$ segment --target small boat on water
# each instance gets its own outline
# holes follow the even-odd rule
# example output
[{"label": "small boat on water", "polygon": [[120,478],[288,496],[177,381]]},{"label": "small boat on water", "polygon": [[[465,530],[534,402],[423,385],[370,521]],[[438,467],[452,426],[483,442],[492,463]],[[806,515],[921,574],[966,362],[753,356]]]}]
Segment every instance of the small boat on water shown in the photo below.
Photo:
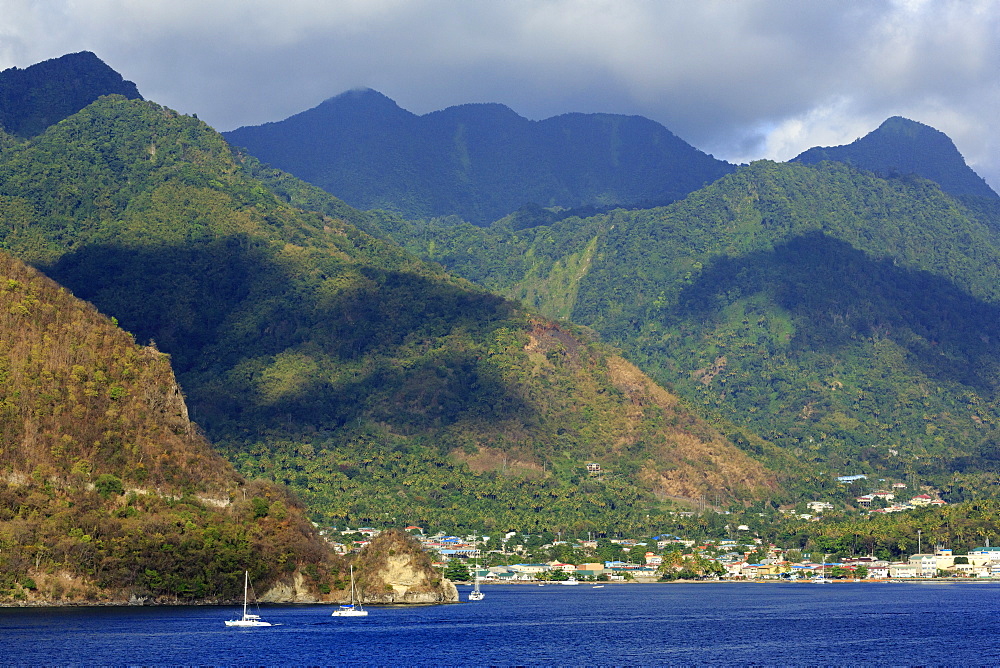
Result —
[{"label": "small boat on water", "polygon": [[565,585],[578,585],[581,583],[576,578],[571,576],[568,580],[560,581],[560,584]]},{"label": "small boat on water", "polygon": [[817,584],[827,584],[833,582],[826,577],[826,561],[828,554],[824,554],[821,574],[812,578],[812,583]]},{"label": "small boat on water", "polygon": [[595,589],[599,588],[603,588],[605,586],[603,585],[594,585],[596,586],[591,587]]},{"label": "small boat on water", "polygon": [[229,620],[224,621],[227,627],[269,627],[273,624],[262,620],[258,614],[247,613],[248,601],[248,591],[250,587],[249,582],[248,571],[245,571],[244,601],[241,619]]},{"label": "small boat on water", "polygon": [[347,617],[353,617],[368,616],[368,611],[364,610],[360,602],[356,596],[353,572],[353,563],[350,567],[351,585],[351,599],[349,604],[340,605],[337,609],[332,612],[330,616]]},{"label": "small boat on water", "polygon": [[485,598],[485,594],[480,589],[480,579],[478,573],[478,561],[474,561],[473,566],[473,571],[474,587],[468,598],[469,601],[480,601]]}]

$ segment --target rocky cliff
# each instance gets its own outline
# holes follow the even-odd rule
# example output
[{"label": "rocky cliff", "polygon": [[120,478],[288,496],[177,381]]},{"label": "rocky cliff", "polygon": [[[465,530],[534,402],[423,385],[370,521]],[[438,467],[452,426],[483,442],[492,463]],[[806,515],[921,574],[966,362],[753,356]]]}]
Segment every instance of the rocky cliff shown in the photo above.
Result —
[{"label": "rocky cliff", "polygon": [[[430,557],[413,537],[398,529],[393,529],[382,533],[361,551],[355,563],[356,588],[363,603],[388,604],[422,604],[459,602],[458,593],[454,584],[445,578],[432,566]],[[350,585],[348,578],[340,598],[344,602],[349,601]]]}]

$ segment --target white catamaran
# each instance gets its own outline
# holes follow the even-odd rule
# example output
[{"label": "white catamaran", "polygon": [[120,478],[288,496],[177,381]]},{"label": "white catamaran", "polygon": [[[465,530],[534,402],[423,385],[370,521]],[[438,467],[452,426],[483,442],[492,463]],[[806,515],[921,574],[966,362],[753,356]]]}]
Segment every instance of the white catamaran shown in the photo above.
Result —
[{"label": "white catamaran", "polygon": [[368,611],[364,610],[359,599],[356,596],[353,572],[353,563],[350,567],[351,585],[351,600],[349,604],[342,605],[332,612],[332,616],[352,617],[355,616],[368,616]]},{"label": "white catamaran", "polygon": [[247,612],[249,583],[248,571],[245,571],[244,599],[242,617],[235,620],[226,620],[224,624],[228,627],[269,627],[273,624],[262,620],[258,614],[252,614]]}]

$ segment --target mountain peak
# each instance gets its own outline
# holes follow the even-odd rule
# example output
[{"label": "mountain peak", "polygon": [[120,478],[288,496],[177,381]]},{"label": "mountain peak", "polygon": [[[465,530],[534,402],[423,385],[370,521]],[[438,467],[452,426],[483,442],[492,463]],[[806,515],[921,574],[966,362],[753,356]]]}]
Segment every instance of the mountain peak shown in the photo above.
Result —
[{"label": "mountain peak", "polygon": [[938,183],[942,190],[952,195],[968,195],[993,198],[999,197],[979,175],[970,168],[950,138],[944,133],[928,125],[899,116],[892,116],[867,135],[847,145],[832,147],[813,147],[792,160],[812,165],[825,160],[843,162],[884,176],[900,174],[915,174]]},{"label": "mountain peak", "polygon": [[893,116],[886,119],[874,132],[892,132],[912,134],[919,132],[930,132],[940,134],[944,134],[929,125],[900,116]]},{"label": "mountain peak", "polygon": [[83,51],[40,62],[25,69],[11,68],[0,72],[0,124],[7,132],[24,137],[31,137],[41,133],[48,127],[77,112],[103,95],[118,94],[134,100],[143,98],[134,83],[127,81],[92,52]]},{"label": "mountain peak", "polygon": [[[361,131],[372,124],[373,119],[385,120],[415,117],[412,113],[399,107],[395,101],[376,90],[364,87],[358,87],[328,98],[316,106],[296,114],[280,122],[291,125],[299,131],[308,132],[312,137],[322,133],[324,128],[333,123],[347,123],[356,131]],[[232,142],[242,146],[246,142],[252,143],[252,137],[258,134],[261,128],[275,128],[280,124],[271,122],[260,126],[244,126],[223,134]]]},{"label": "mountain peak", "polygon": [[542,121],[527,120],[504,103],[464,103],[418,116],[399,107],[394,101],[371,89],[358,89],[331,98],[318,107],[278,122],[223,133],[224,138],[265,162],[320,187],[355,207],[388,209],[414,219],[454,215],[484,226],[532,202],[572,209],[589,206],[609,207],[674,201],[732,171],[734,167],[696,150],[653,121],[637,122],[635,117],[595,114],[569,114]]},{"label": "mountain peak", "polygon": [[328,104],[378,104],[396,107],[398,106],[393,100],[380,92],[368,87],[361,87],[349,90],[329,98],[323,102],[321,106]]},{"label": "mountain peak", "polygon": [[338,117],[363,118],[374,115],[381,118],[396,116],[414,116],[409,112],[403,109],[393,100],[380,92],[370,88],[356,88],[332,97],[325,100],[318,106],[292,117],[314,115],[321,116],[337,115]]}]

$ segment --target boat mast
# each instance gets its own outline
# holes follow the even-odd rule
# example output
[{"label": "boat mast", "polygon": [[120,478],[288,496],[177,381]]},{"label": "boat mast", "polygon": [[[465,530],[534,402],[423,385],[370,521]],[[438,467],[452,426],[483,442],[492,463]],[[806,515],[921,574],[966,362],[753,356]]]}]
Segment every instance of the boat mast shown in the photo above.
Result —
[{"label": "boat mast", "polygon": [[248,585],[248,569],[245,573],[244,599],[243,610],[243,617],[245,620],[247,613],[247,607]]},{"label": "boat mast", "polygon": [[476,537],[474,534],[473,539],[474,556],[473,559],[473,569],[474,591],[478,593],[479,591],[478,564],[478,542]]}]

